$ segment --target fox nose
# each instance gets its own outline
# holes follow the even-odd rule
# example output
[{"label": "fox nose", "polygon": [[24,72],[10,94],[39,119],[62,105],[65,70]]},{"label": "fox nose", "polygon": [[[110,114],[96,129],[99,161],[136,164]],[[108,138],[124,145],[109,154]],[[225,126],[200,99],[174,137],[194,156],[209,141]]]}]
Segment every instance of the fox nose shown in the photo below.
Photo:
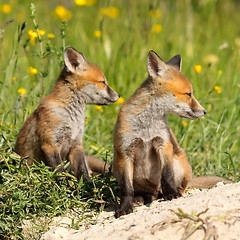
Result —
[{"label": "fox nose", "polygon": [[205,109],[204,108],[203,112],[205,116],[206,114],[207,113]]}]

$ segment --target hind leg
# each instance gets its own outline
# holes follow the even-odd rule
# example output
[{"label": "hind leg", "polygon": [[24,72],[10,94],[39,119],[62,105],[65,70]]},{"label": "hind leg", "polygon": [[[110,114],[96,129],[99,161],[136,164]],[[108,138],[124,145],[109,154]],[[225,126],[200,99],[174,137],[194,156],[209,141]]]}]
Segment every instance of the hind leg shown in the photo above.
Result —
[{"label": "hind leg", "polygon": [[176,155],[174,155],[173,167],[174,171],[174,175],[176,187],[178,188],[180,193],[183,194],[192,178],[192,170],[191,166],[188,161],[187,157],[184,151],[182,151],[182,152]]}]

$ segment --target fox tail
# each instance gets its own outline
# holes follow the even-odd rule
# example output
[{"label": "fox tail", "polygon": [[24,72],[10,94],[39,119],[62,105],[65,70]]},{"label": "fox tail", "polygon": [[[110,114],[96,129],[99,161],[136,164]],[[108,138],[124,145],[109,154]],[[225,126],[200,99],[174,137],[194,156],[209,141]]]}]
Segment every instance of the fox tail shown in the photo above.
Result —
[{"label": "fox tail", "polygon": [[110,165],[101,159],[98,158],[94,156],[88,155],[84,156],[86,157],[87,164],[90,171],[91,176],[93,174],[103,174],[109,172]]},{"label": "fox tail", "polygon": [[223,184],[227,184],[232,183],[231,181],[220,177],[214,176],[201,176],[197,177],[193,177],[191,181],[188,184],[188,188],[211,188],[215,186],[216,186],[217,183],[222,182]]}]

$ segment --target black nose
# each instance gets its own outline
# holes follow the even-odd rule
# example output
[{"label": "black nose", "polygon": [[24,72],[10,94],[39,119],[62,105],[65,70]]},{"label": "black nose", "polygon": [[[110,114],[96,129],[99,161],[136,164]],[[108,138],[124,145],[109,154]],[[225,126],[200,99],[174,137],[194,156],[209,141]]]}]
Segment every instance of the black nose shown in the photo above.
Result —
[{"label": "black nose", "polygon": [[206,113],[206,110],[203,110],[204,115],[206,115],[207,111]]}]

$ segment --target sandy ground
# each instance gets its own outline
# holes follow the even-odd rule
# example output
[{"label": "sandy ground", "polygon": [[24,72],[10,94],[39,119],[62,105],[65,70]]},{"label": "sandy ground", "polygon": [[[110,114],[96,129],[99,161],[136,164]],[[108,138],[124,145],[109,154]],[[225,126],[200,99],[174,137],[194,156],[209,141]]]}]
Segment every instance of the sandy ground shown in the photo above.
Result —
[{"label": "sandy ground", "polygon": [[155,201],[148,206],[136,207],[133,213],[117,219],[113,217],[114,211],[104,211],[98,216],[96,225],[86,225],[82,230],[74,230],[69,227],[70,223],[67,218],[58,219],[58,226],[54,226],[47,232],[41,236],[41,240],[55,240],[59,239],[68,240],[119,240],[146,240],[150,239],[165,240],[212,240],[240,240],[240,182],[238,183],[224,185],[220,183],[215,187],[209,190],[192,190],[180,198],[170,201]]}]

